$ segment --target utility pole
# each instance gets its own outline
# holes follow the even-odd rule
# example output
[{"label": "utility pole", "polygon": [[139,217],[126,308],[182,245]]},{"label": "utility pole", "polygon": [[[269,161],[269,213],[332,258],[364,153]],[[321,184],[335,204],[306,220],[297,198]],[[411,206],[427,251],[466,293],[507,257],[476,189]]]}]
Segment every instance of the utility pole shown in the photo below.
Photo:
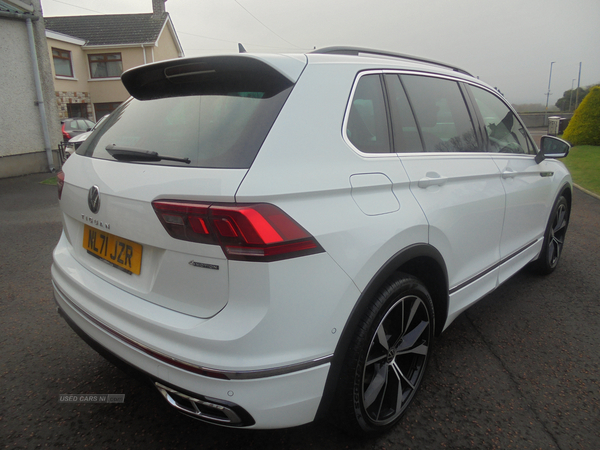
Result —
[{"label": "utility pole", "polygon": [[545,113],[544,125],[547,126],[548,124],[548,107],[550,92],[551,81],[552,71],[552,67],[555,62],[551,62],[550,69],[549,81],[547,95],[547,100],[546,104]]},{"label": "utility pole", "polygon": [[580,84],[581,72],[582,62],[580,62],[579,67],[578,85],[577,86],[576,97],[575,110],[577,109],[578,105],[578,99]]}]

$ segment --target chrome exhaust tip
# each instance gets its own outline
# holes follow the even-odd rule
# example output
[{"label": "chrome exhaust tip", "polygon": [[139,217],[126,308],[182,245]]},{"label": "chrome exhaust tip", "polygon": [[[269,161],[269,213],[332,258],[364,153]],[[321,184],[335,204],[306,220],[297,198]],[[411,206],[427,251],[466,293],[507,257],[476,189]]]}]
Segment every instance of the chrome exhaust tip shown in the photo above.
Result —
[{"label": "chrome exhaust tip", "polygon": [[222,402],[218,400],[209,398],[197,398],[177,391],[158,382],[154,382],[155,386],[170,405],[182,412],[195,418],[206,421],[223,425],[234,426],[252,425],[247,420],[244,425],[243,421],[235,410],[233,409],[237,407],[229,402]]}]

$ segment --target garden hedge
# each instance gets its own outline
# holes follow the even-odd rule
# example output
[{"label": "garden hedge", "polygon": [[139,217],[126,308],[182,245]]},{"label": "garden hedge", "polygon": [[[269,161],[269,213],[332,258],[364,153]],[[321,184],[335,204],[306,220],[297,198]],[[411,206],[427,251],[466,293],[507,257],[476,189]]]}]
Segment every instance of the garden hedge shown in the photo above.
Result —
[{"label": "garden hedge", "polygon": [[594,86],[584,99],[575,112],[569,124],[564,133],[563,138],[568,141],[573,145],[589,145],[600,146],[600,86]]}]

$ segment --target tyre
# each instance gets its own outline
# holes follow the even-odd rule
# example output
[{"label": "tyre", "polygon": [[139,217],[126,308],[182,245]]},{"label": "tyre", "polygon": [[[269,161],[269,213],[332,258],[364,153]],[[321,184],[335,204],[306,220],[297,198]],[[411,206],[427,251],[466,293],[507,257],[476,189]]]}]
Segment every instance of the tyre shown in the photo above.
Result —
[{"label": "tyre", "polygon": [[538,258],[532,265],[532,269],[539,274],[546,275],[552,273],[556,268],[560,260],[564,246],[565,238],[569,222],[570,212],[569,204],[562,194],[556,201],[549,220],[544,236],[544,241],[542,249]]},{"label": "tyre", "polygon": [[386,430],[394,426],[402,417],[415,395],[422,380],[430,355],[434,329],[434,316],[432,300],[424,285],[413,276],[399,275],[380,290],[358,327],[356,335],[349,349],[338,385],[334,420],[343,428],[353,434],[363,434]]}]

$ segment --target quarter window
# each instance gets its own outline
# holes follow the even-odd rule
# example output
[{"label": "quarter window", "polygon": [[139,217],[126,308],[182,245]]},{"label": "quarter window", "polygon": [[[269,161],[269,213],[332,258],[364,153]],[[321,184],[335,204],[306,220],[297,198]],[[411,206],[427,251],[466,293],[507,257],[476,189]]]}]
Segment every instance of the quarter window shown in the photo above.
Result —
[{"label": "quarter window", "polygon": [[351,143],[360,151],[368,153],[390,153],[390,138],[386,108],[380,75],[366,75],[361,77],[356,87],[348,116],[346,128],[346,134]]},{"label": "quarter window", "polygon": [[66,50],[56,49],[58,48],[52,48],[52,53],[55,71],[56,76],[73,77],[73,72],[71,58],[71,52]]},{"label": "quarter window", "polygon": [[491,93],[479,88],[471,87],[474,96],[485,123],[485,127],[489,141],[489,147],[491,152],[515,153],[520,154],[535,154],[534,147],[526,132],[525,128],[516,116],[501,100]]},{"label": "quarter window", "polygon": [[457,82],[439,78],[408,75],[402,75],[401,79],[413,108],[420,130],[424,148],[428,152],[477,152],[481,150],[476,137],[474,127],[463,97]]},{"label": "quarter window", "polygon": [[120,77],[123,71],[121,53],[115,53],[113,54],[104,54],[88,55],[89,61],[91,78],[105,78]]}]

